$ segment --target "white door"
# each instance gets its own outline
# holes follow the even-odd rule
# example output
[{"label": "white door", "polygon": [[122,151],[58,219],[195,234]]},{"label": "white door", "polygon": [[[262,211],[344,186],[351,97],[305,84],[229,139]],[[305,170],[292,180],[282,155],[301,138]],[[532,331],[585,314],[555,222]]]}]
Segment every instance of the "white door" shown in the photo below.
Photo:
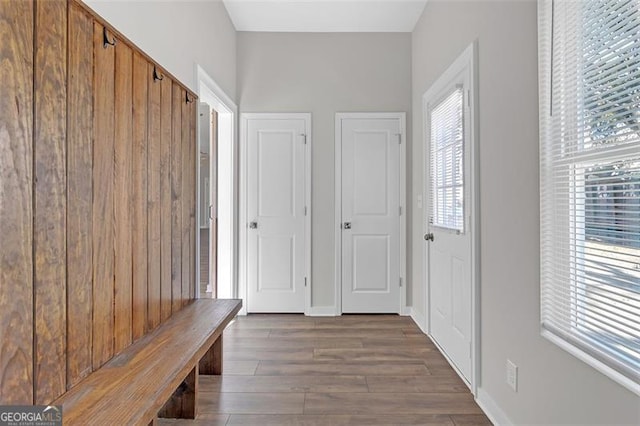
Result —
[{"label": "white door", "polygon": [[301,118],[289,118],[270,115],[269,118],[251,118],[247,120],[247,169],[248,184],[247,217],[248,221],[247,284],[247,312],[305,312],[305,262],[306,252],[305,217],[306,135],[308,131],[308,120]]},{"label": "white door", "polygon": [[427,101],[427,167],[429,171],[427,184],[429,191],[429,216],[425,238],[429,246],[427,264],[429,284],[429,308],[430,334],[461,373],[469,380],[471,371],[472,294],[471,277],[472,270],[470,217],[471,213],[470,190],[470,155],[471,149],[468,135],[470,131],[467,96],[468,92],[463,85],[452,84]]},{"label": "white door", "polygon": [[341,118],[342,178],[341,190],[342,220],[342,312],[347,313],[399,313],[400,307],[400,161],[400,144],[403,132],[401,118]]}]

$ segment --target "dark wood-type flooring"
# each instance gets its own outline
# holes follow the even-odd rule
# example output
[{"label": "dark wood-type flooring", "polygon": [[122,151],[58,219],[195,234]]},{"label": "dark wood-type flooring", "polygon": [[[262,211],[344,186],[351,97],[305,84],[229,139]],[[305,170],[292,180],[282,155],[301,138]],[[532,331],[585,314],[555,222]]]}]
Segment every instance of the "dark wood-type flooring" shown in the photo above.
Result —
[{"label": "dark wood-type flooring", "polygon": [[433,344],[408,317],[351,315],[339,317],[313,318],[296,315],[265,315],[238,317],[225,331],[223,376],[200,376],[199,414],[196,420],[160,420],[162,425],[328,425],[491,425],[465,385]]}]

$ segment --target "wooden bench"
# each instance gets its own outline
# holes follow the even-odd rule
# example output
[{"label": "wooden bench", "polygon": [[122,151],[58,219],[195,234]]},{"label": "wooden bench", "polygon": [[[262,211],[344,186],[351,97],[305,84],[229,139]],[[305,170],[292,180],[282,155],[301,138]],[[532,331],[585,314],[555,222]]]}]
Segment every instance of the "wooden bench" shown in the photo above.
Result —
[{"label": "wooden bench", "polygon": [[65,425],[150,425],[158,417],[185,418],[195,418],[197,411],[198,374],[219,375],[222,371],[222,332],[240,309],[243,303],[239,300],[221,300],[199,299],[176,313],[166,322],[124,350],[52,403],[63,406],[63,420]]}]

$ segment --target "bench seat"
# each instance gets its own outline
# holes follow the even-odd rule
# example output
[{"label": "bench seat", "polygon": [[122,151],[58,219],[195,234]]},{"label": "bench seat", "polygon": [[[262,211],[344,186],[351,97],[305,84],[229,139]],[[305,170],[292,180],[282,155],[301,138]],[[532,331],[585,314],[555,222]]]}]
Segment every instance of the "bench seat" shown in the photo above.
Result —
[{"label": "bench seat", "polygon": [[[160,410],[172,410],[169,406],[172,398],[180,400],[185,394],[190,394],[189,398],[195,398],[199,365],[203,374],[221,374],[222,332],[242,307],[242,300],[223,300],[199,299],[185,307],[156,329],[134,343],[52,403],[63,406],[63,420],[65,425],[146,425],[154,421]],[[194,399],[192,416],[196,416]],[[175,417],[168,413],[167,417]]]}]

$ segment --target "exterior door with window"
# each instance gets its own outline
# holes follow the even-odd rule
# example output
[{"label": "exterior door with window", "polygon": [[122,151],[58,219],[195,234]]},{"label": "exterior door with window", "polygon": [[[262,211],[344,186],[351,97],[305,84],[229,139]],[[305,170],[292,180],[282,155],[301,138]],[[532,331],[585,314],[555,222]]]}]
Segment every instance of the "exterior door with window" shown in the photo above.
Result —
[{"label": "exterior door with window", "polygon": [[429,246],[427,264],[429,291],[429,314],[430,334],[466,379],[471,380],[472,291],[472,275],[471,202],[470,141],[469,137],[468,78],[467,73],[460,73],[426,98],[427,148],[426,165],[429,172],[427,181],[429,209],[426,239]]}]

